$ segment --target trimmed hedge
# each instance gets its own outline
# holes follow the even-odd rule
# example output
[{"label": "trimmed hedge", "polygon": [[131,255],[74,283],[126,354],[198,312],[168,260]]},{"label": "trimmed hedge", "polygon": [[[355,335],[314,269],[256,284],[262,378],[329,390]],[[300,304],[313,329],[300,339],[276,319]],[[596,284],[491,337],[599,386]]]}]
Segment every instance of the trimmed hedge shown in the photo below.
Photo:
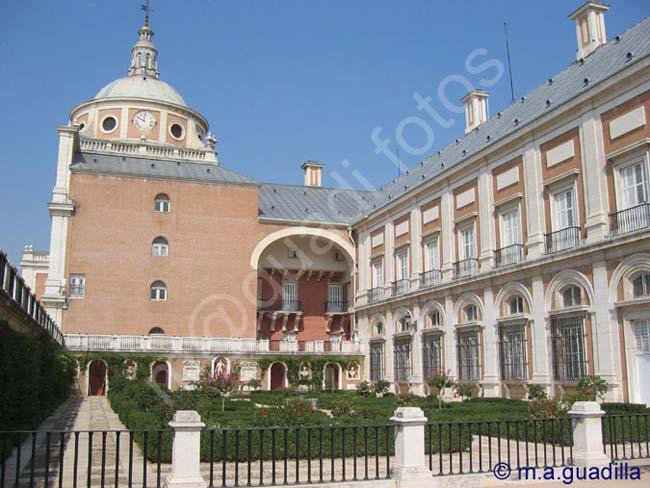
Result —
[{"label": "trimmed hedge", "polygon": [[6,322],[0,320],[0,393],[0,430],[31,430],[37,428],[68,396],[74,379],[75,363],[74,358],[66,352],[46,334],[30,335],[19,333],[10,328]]}]

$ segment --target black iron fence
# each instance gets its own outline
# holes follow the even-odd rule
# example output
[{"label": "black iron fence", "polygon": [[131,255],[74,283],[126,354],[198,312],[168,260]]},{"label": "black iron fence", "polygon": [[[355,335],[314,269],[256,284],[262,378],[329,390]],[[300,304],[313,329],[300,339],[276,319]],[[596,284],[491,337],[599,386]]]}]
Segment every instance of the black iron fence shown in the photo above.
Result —
[{"label": "black iron fence", "polygon": [[634,207],[610,214],[610,236],[614,237],[650,227],[650,203],[646,202]]},{"label": "black iron fence", "polygon": [[632,414],[607,415],[602,418],[602,426],[603,448],[605,453],[613,460],[624,460],[642,458],[650,458],[650,414],[646,413],[630,413]]},{"label": "black iron fence", "polygon": [[20,308],[28,318],[36,323],[44,330],[60,345],[64,345],[64,338],[59,328],[50,316],[15,268],[9,262],[6,253],[0,250],[0,289],[4,295],[8,298],[10,303]]},{"label": "black iron fence", "polygon": [[338,426],[230,429],[207,429],[207,435],[202,436],[202,453],[207,452],[207,457],[202,455],[202,460],[209,462],[209,471],[206,477],[210,487],[227,487],[355,481],[390,478],[391,457],[394,453],[394,425],[369,425],[364,426]]},{"label": "black iron fence", "polygon": [[33,486],[55,487],[100,486],[159,487],[163,485],[163,462],[170,462],[171,430],[141,430],[61,431],[24,431],[0,432],[0,488]]},{"label": "black iron fence", "polygon": [[545,254],[550,254],[577,247],[580,243],[580,227],[572,226],[574,227],[568,227],[545,235]]},{"label": "black iron fence", "polygon": [[570,418],[559,418],[555,419],[530,419],[495,421],[439,422],[427,424],[425,432],[425,447],[429,468],[434,475],[446,475],[491,472],[496,464],[506,462],[511,468],[528,467],[541,468],[551,466],[556,467],[568,464],[572,456],[572,427]]}]

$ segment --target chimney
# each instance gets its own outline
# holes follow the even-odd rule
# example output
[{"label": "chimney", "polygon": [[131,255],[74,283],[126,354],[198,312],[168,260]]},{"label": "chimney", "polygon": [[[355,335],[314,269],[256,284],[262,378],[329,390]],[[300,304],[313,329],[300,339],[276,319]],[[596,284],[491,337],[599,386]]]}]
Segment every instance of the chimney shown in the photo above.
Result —
[{"label": "chimney", "polygon": [[304,185],[312,187],[321,187],[321,171],[324,165],[322,163],[314,161],[307,161],[300,166],[304,171]]},{"label": "chimney", "polygon": [[570,19],[575,21],[576,27],[577,45],[578,43],[577,56],[578,60],[586,57],[598,47],[607,42],[605,26],[604,14],[610,7],[602,2],[589,0],[568,16]]},{"label": "chimney", "polygon": [[467,133],[485,122],[488,117],[487,99],[490,94],[486,91],[474,89],[464,96],[461,100],[465,105],[466,125],[465,133]]}]

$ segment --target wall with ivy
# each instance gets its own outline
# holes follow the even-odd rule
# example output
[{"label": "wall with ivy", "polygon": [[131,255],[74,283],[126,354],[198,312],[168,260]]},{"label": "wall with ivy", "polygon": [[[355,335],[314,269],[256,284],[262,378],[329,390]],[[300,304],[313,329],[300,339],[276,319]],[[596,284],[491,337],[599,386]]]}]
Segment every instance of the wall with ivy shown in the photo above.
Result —
[{"label": "wall with ivy", "polygon": [[74,358],[44,333],[34,336],[16,332],[4,321],[0,321],[0,430],[26,430],[35,428],[59,406],[68,396],[73,382],[76,363]]},{"label": "wall with ivy", "polygon": [[287,378],[290,385],[294,387],[305,381],[300,379],[300,369],[303,364],[308,364],[311,370],[311,378],[306,381],[311,388],[317,390],[321,389],[323,382],[323,373],[324,369],[327,364],[339,364],[344,372],[350,365],[354,363],[358,365],[361,363],[361,358],[355,357],[328,356],[292,355],[276,355],[272,356],[267,356],[257,362],[261,377],[267,374],[268,369],[271,364],[277,362],[284,363],[287,368]]}]

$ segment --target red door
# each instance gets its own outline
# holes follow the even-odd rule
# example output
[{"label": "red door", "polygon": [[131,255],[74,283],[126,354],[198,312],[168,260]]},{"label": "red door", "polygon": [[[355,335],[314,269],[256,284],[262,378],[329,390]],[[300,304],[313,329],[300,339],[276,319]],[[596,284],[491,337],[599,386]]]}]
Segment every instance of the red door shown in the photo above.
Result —
[{"label": "red door", "polygon": [[158,362],[153,365],[152,372],[153,380],[157,383],[162,387],[166,389],[168,388],[168,367],[166,363],[162,362]]},{"label": "red door", "polygon": [[106,366],[104,362],[99,360],[94,360],[89,367],[89,381],[88,396],[104,396],[106,392]]},{"label": "red door", "polygon": [[285,366],[281,363],[274,363],[271,367],[271,390],[281,390],[285,388]]}]

